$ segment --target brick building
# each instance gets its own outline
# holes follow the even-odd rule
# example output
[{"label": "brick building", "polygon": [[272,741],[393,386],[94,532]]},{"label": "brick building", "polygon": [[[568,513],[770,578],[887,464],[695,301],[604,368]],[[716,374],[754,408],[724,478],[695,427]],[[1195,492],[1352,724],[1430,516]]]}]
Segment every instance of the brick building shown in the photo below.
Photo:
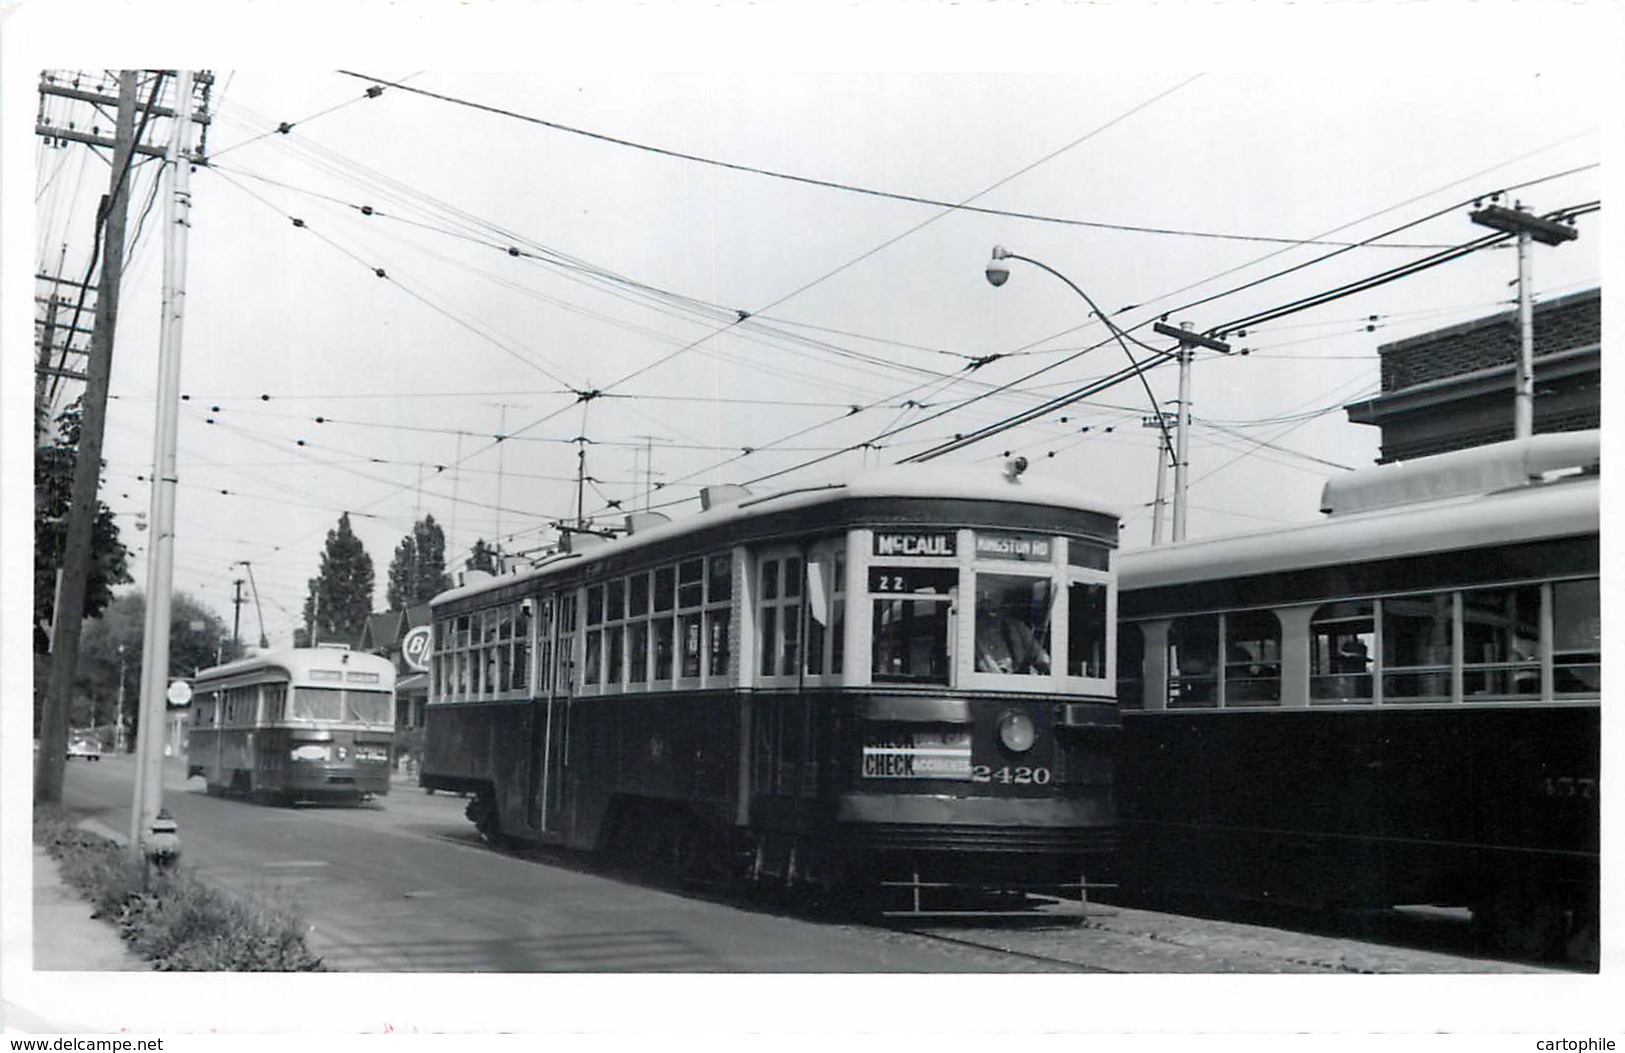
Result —
[{"label": "brick building", "polygon": [[[1380,346],[1382,394],[1344,406],[1351,422],[1377,425],[1382,430],[1380,464],[1513,438],[1515,369],[1521,342],[1517,310],[1506,312]],[[1600,288],[1536,303],[1533,312],[1534,348],[1534,430],[1539,433],[1599,428],[1601,409]]]}]

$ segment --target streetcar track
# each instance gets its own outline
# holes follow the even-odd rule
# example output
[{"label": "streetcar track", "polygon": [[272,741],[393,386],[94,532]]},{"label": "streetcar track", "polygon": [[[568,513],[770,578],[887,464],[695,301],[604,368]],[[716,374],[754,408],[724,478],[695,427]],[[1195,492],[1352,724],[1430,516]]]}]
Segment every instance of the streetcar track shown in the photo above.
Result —
[{"label": "streetcar track", "polygon": [[1076,961],[1038,953],[1021,951],[975,940],[952,936],[933,930],[893,925],[893,931],[904,932],[922,939],[984,951],[991,951],[1005,956],[1043,964],[1059,965],[1070,971],[1089,973],[1122,974],[1130,971],[1100,966],[1089,965]]}]

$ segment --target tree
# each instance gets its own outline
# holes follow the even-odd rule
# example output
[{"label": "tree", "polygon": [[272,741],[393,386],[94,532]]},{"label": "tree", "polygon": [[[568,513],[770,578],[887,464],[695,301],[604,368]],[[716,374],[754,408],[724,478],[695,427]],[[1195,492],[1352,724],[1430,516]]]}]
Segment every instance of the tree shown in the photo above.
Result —
[{"label": "tree", "polygon": [[443,531],[430,514],[415,523],[412,532],[403,538],[397,547],[388,574],[387,599],[390,610],[402,610],[425,602],[450,586],[450,579],[445,570],[445,540]]},{"label": "tree", "polygon": [[356,643],[372,610],[374,579],[373,562],[351,528],[348,512],[342,513],[336,528],[328,532],[318,576],[309,581],[309,591],[304,607],[304,619],[307,630],[303,638],[305,643],[332,642]]},{"label": "tree", "polygon": [[[120,680],[124,686],[124,715],[131,745],[139,720],[146,604],[144,594],[136,590],[115,596],[98,618],[85,620],[78,669],[69,710],[72,727],[114,726],[119,718]],[[227,624],[220,616],[186,593],[175,593],[171,606],[171,629],[168,670],[170,680],[193,677],[198,670],[235,658]]]},{"label": "tree", "polygon": [[[36,448],[34,467],[35,500],[34,605],[33,651],[42,655],[50,650],[48,627],[55,618],[56,584],[66,542],[67,520],[80,434],[80,406],[76,403],[58,416],[58,437],[52,444]],[[86,588],[84,614],[87,618],[99,615],[111,601],[114,587],[133,581],[128,571],[129,553],[121,541],[116,520],[104,503],[99,505],[92,529],[92,559]]]},{"label": "tree", "polygon": [[476,570],[494,574],[498,573],[497,560],[497,550],[482,538],[476,541],[465,564],[466,570]]}]

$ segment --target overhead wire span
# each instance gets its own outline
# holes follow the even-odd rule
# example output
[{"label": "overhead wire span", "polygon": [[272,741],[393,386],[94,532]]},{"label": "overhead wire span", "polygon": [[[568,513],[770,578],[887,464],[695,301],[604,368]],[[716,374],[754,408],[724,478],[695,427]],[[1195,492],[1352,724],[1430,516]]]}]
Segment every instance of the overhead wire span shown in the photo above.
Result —
[{"label": "overhead wire span", "polygon": [[[1053,224],[1124,232],[1218,240],[1286,244],[1341,244],[1262,235],[1238,234],[1066,218],[969,204],[936,199],[789,173],[736,162],[731,162],[600,133],[508,109],[403,84],[360,72],[340,70],[342,74],[452,104],[617,146],[689,162],[811,186],[942,209]],[[1199,78],[1199,73],[1118,118],[1120,120]],[[1415,249],[1435,246],[1411,244],[1380,247]],[[1052,154],[1034,163],[1038,165],[1056,155]],[[1007,178],[1023,175],[1026,168]]]}]

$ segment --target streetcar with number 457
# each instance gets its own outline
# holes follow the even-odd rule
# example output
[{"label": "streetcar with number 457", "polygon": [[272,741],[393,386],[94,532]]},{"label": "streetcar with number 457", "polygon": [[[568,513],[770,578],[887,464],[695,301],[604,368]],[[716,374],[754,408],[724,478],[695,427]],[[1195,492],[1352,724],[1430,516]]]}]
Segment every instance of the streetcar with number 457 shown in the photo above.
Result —
[{"label": "streetcar with number 457", "polygon": [[1418,904],[1469,907],[1488,947],[1514,956],[1558,956],[1595,964],[1598,954],[1601,725],[1600,440],[1595,431],[1544,435],[1354,472],[1326,485],[1323,521],[1255,534],[1191,542],[1133,554],[1123,559],[1121,653],[1126,890],[1141,903],[1195,894],[1315,907],[1383,908]]}]

